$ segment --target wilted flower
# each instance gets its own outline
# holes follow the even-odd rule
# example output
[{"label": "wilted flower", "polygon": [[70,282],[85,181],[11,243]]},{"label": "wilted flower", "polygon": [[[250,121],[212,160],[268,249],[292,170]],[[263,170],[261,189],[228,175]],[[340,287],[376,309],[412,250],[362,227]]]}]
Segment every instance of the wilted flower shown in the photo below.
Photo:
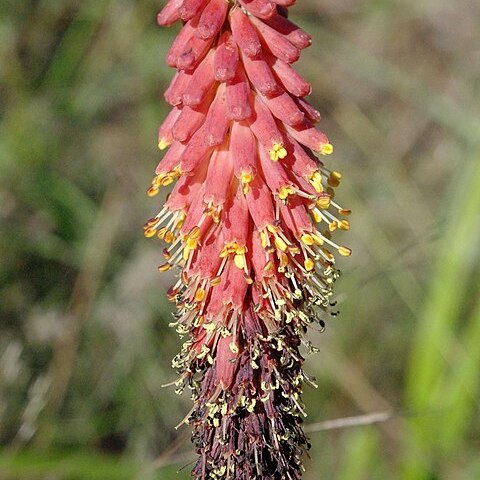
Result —
[{"label": "wilted flower", "polygon": [[326,169],[314,154],[328,155],[333,149],[326,136],[314,127],[321,115],[302,98],[310,93],[310,84],[292,68],[302,49],[310,45],[310,36],[286,18],[286,8],[293,0],[241,0],[229,3],[224,0],[170,0],[158,16],[159,25],[170,25],[180,19],[185,23],[167,54],[167,63],[177,71],[164,97],[173,107],[159,131],[159,149],[170,147],[159,164],[148,194],[154,197],[161,187],[177,181],[162,210],[144,226],[146,237],[158,236],[170,245],[163,251],[166,262],[158,268],[163,272],[176,265],[180,270],[178,281],[167,293],[178,309],[173,323],[180,335],[189,336],[172,365],[179,371],[178,392],[189,386],[195,405],[184,421],[193,427],[193,439],[199,458],[192,475],[197,479],[300,479],[301,457],[308,444],[301,428],[303,408],[300,396],[303,382],[311,382],[302,370],[303,359],[299,348],[308,324],[318,320],[318,313],[332,314],[332,285],[338,274],[332,251],[348,257],[351,250],[332,241],[331,231],[350,228],[343,216],[350,213],[334,202],[334,189],[340,181],[340,173]]}]

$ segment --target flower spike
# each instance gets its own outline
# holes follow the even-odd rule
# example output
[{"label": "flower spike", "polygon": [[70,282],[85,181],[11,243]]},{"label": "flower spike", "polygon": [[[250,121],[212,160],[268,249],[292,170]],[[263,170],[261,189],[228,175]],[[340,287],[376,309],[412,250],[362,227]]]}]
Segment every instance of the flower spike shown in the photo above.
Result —
[{"label": "flower spike", "polygon": [[312,86],[291,66],[311,42],[311,37],[285,17],[286,10],[295,0],[169,0],[157,18],[159,25],[168,26],[180,20],[184,23],[165,60],[176,72],[164,96],[173,108],[159,129],[158,144],[163,156],[147,194],[153,197],[170,184],[173,188],[160,212],[145,224],[145,237],[159,237],[165,244],[160,273],[175,268],[179,278],[166,295],[177,307],[173,325],[181,336],[188,337],[172,364],[178,372],[177,393],[189,388],[194,406],[182,422],[191,426],[198,459],[191,475],[197,480],[299,480],[302,473],[302,455],[310,447],[301,427],[305,411],[301,398],[303,382],[313,384],[303,371],[302,342],[313,352],[314,348],[302,339],[308,326],[316,321],[324,329],[324,317],[338,313],[333,310],[333,285],[339,273],[335,265],[335,256],[349,256],[352,251],[332,238],[338,230],[349,230],[350,224],[344,217],[351,212],[332,200],[342,175],[326,168],[320,159],[334,151],[326,135],[315,127],[321,115],[305,98]]}]

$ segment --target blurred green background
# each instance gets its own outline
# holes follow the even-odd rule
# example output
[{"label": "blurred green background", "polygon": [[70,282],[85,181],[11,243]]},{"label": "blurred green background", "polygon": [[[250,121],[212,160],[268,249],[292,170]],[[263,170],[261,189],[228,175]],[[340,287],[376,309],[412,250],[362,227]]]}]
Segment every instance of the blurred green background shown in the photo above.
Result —
[{"label": "blurred green background", "polygon": [[[169,363],[181,343],[168,325],[171,308],[164,295],[172,279],[155,271],[161,256],[161,244],[142,238],[142,223],[157,211],[160,200],[144,196],[158,158],[156,131],[167,110],[161,95],[173,73],[164,66],[165,53],[179,27],[157,29],[154,19],[163,2],[150,0],[2,0],[0,27],[0,479],[97,480],[188,479],[190,467],[175,472],[193,459],[186,429],[173,429],[189,409],[190,400],[160,386],[175,379]],[[480,479],[480,283],[480,2],[473,0],[303,0],[292,10],[292,18],[313,34],[314,46],[305,51],[297,67],[315,86],[311,101],[322,111],[324,129],[337,148],[327,163],[345,174],[338,198],[353,211],[351,233],[339,233],[355,254],[340,264],[344,274],[336,286],[342,315],[328,322],[326,334],[310,334],[322,351],[307,358],[307,371],[317,377],[319,390],[306,389],[307,425],[313,443],[305,479],[359,480],[363,479],[466,480]],[[377,424],[325,431],[318,422],[372,412],[394,412],[394,418]]]}]

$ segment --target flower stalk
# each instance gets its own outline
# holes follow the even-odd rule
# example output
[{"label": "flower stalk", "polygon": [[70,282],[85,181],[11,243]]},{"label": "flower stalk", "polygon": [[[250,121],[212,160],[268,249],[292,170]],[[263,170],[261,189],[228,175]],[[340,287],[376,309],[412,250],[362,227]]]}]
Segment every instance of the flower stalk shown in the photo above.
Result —
[{"label": "flower stalk", "polygon": [[165,260],[158,270],[179,269],[178,281],[168,290],[168,298],[177,304],[173,325],[186,340],[172,364],[178,371],[177,392],[190,389],[194,406],[182,423],[190,424],[198,459],[192,474],[195,479],[301,479],[303,454],[309,446],[301,427],[304,410],[301,397],[303,383],[316,384],[302,371],[301,343],[314,350],[303,335],[313,321],[325,326],[321,317],[334,314],[333,284],[338,275],[334,253],[349,257],[350,250],[331,239],[334,230],[349,230],[348,211],[337,204],[333,197],[342,175],[325,167],[316,155],[329,155],[334,151],[325,134],[314,127],[321,115],[303,98],[311,92],[311,85],[291,67],[310,42],[310,36],[287,19],[286,10],[293,0],[235,0],[170,0],[156,18],[164,27],[182,19],[183,26],[168,52],[166,62],[177,70],[164,96],[172,108],[159,130],[159,149],[166,150],[147,194],[155,197],[162,187],[176,182],[161,211],[145,224],[145,236],[161,238],[167,245],[163,252]]}]

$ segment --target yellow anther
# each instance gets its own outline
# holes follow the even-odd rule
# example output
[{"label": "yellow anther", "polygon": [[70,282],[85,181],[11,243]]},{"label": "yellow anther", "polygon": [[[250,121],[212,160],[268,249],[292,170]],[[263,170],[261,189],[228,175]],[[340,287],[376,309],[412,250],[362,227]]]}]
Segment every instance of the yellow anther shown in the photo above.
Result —
[{"label": "yellow anther", "polygon": [[324,241],[319,235],[315,234],[312,233],[311,235],[315,242],[316,243],[321,246],[322,244],[323,246]]},{"label": "yellow anther", "polygon": [[192,239],[198,239],[200,236],[201,231],[199,227],[197,226],[196,226],[192,228],[188,234],[188,237]]},{"label": "yellow anther", "polygon": [[196,302],[200,302],[204,300],[206,295],[206,291],[203,288],[199,288],[196,292],[194,298]]},{"label": "yellow anther", "polygon": [[167,231],[168,231],[166,227],[162,227],[158,232],[158,237],[159,239],[163,239]]},{"label": "yellow anther", "polygon": [[157,230],[153,228],[148,228],[144,230],[144,234],[146,238],[150,238],[157,234]]},{"label": "yellow anther", "polygon": [[156,196],[159,192],[159,191],[158,187],[152,185],[147,191],[147,196],[152,197]]},{"label": "yellow anther", "polygon": [[286,253],[282,253],[280,257],[280,267],[284,268],[285,267],[288,265],[289,261],[288,255]]},{"label": "yellow anther", "polygon": [[161,183],[165,175],[166,174],[159,174],[155,176],[152,181],[152,186],[157,188],[161,186]]},{"label": "yellow anther", "polygon": [[278,159],[282,159],[286,157],[287,153],[287,151],[284,146],[280,143],[274,143],[272,147],[269,152],[269,155],[272,161],[278,161]]},{"label": "yellow anther", "polygon": [[240,269],[243,269],[245,265],[245,258],[243,254],[236,254],[234,257],[234,262],[236,266]]},{"label": "yellow anther", "polygon": [[274,242],[278,249],[279,249],[284,252],[288,249],[287,245],[283,239],[277,236],[276,235]]},{"label": "yellow anther", "polygon": [[212,217],[213,222],[218,224],[220,221],[221,210],[213,209],[207,213]]},{"label": "yellow anther", "polygon": [[321,195],[323,196],[319,197],[316,203],[318,207],[319,207],[322,209],[328,209],[330,205],[331,201],[331,199],[329,195]]},{"label": "yellow anther", "polygon": [[164,239],[166,243],[172,243],[175,238],[175,236],[173,232],[171,231],[167,231],[165,234]]},{"label": "yellow anther", "polygon": [[214,277],[210,282],[210,285],[213,287],[218,286],[221,282],[221,278],[220,276],[216,276],[218,277]]},{"label": "yellow anther", "polygon": [[333,221],[329,223],[328,227],[330,232],[332,232],[336,230],[338,226],[338,222],[337,221]]},{"label": "yellow anther", "polygon": [[260,232],[260,236],[262,248],[266,248],[268,244],[268,237],[266,233],[262,231]]},{"label": "yellow anther", "polygon": [[174,176],[170,175],[166,175],[161,182],[162,187],[163,186],[167,186],[174,182]]},{"label": "yellow anther", "polygon": [[335,261],[335,257],[334,256],[330,251],[326,249],[322,249],[324,255],[326,256],[329,261],[333,262]]},{"label": "yellow anther", "polygon": [[341,230],[348,230],[350,229],[350,225],[348,221],[346,220],[342,220],[338,222],[338,225]]},{"label": "yellow anther", "polygon": [[158,271],[161,272],[165,272],[171,269],[171,265],[167,263],[162,265],[161,264],[158,268]]},{"label": "yellow anther", "polygon": [[321,144],[319,152],[323,155],[329,155],[333,153],[333,145],[329,144],[331,143]]},{"label": "yellow anther", "polygon": [[278,150],[278,158],[280,159],[284,159],[287,155],[287,150],[283,147]]},{"label": "yellow anther", "polygon": [[[256,399],[254,398],[252,398],[251,403],[247,406],[247,410],[249,413],[253,413],[254,409],[255,411]],[[258,369],[258,365],[254,362],[252,360],[251,364],[252,368],[257,369]]]},{"label": "yellow anther", "polygon": [[162,138],[159,140],[158,147],[160,150],[163,150],[168,147],[171,143],[163,138]]},{"label": "yellow anther", "polygon": [[314,188],[316,192],[320,193],[323,192],[322,177],[319,171],[315,171],[311,176],[310,178],[310,182]]},{"label": "yellow anther", "polygon": [[294,194],[295,192],[292,187],[288,186],[284,186],[282,187],[281,187],[278,194],[280,199],[283,200],[284,200],[290,195]]},{"label": "yellow anther", "polygon": [[236,248],[235,246],[235,253],[239,255],[242,255],[246,253],[247,249],[245,246],[238,246],[235,241]]},{"label": "yellow anther", "polygon": [[266,227],[269,232],[275,234],[278,232],[278,228],[271,224],[267,224],[267,226]]},{"label": "yellow anther", "polygon": [[318,223],[322,221],[322,217],[318,209],[314,208],[315,209],[311,210],[311,213],[315,222]]},{"label": "yellow anther", "polygon": [[185,261],[188,260],[191,250],[187,244],[183,250],[183,255],[182,253],[183,258]]},{"label": "yellow anther", "polygon": [[204,323],[202,326],[207,332],[207,333],[211,333],[216,330],[216,325],[212,322],[208,323]]},{"label": "yellow anther", "polygon": [[252,181],[254,176],[252,172],[242,172],[240,176],[240,179],[242,183],[243,187],[243,193],[246,195],[249,191],[249,185]]},{"label": "yellow anther", "polygon": [[273,261],[271,260],[270,260],[265,264],[264,268],[264,271],[268,271],[272,269],[273,265]]},{"label": "yellow anther", "polygon": [[190,238],[187,238],[186,242],[185,242],[187,247],[192,250],[196,249],[198,245],[198,241],[196,239],[192,238],[188,237]]},{"label": "yellow anther", "polygon": [[339,172],[335,171],[332,171],[329,176],[328,179],[328,185],[332,186],[333,187],[337,187],[340,183],[341,178],[342,176]]},{"label": "yellow anther", "polygon": [[232,353],[237,354],[239,351],[239,349],[236,343],[235,342],[231,342],[229,345],[229,348]]},{"label": "yellow anther", "polygon": [[305,269],[308,271],[310,271],[314,270],[315,266],[315,265],[314,261],[310,258],[306,258],[304,262]]},{"label": "yellow anther", "polygon": [[249,171],[247,172],[242,172],[241,175],[240,180],[241,178],[242,183],[250,183],[253,179],[253,173]]},{"label": "yellow anther", "polygon": [[314,244],[314,240],[312,236],[312,235],[306,233],[301,236],[301,241],[306,245],[312,245]]},{"label": "yellow anther", "polygon": [[350,256],[352,252],[351,249],[348,248],[343,246],[340,246],[338,249],[339,254],[343,256]]}]

